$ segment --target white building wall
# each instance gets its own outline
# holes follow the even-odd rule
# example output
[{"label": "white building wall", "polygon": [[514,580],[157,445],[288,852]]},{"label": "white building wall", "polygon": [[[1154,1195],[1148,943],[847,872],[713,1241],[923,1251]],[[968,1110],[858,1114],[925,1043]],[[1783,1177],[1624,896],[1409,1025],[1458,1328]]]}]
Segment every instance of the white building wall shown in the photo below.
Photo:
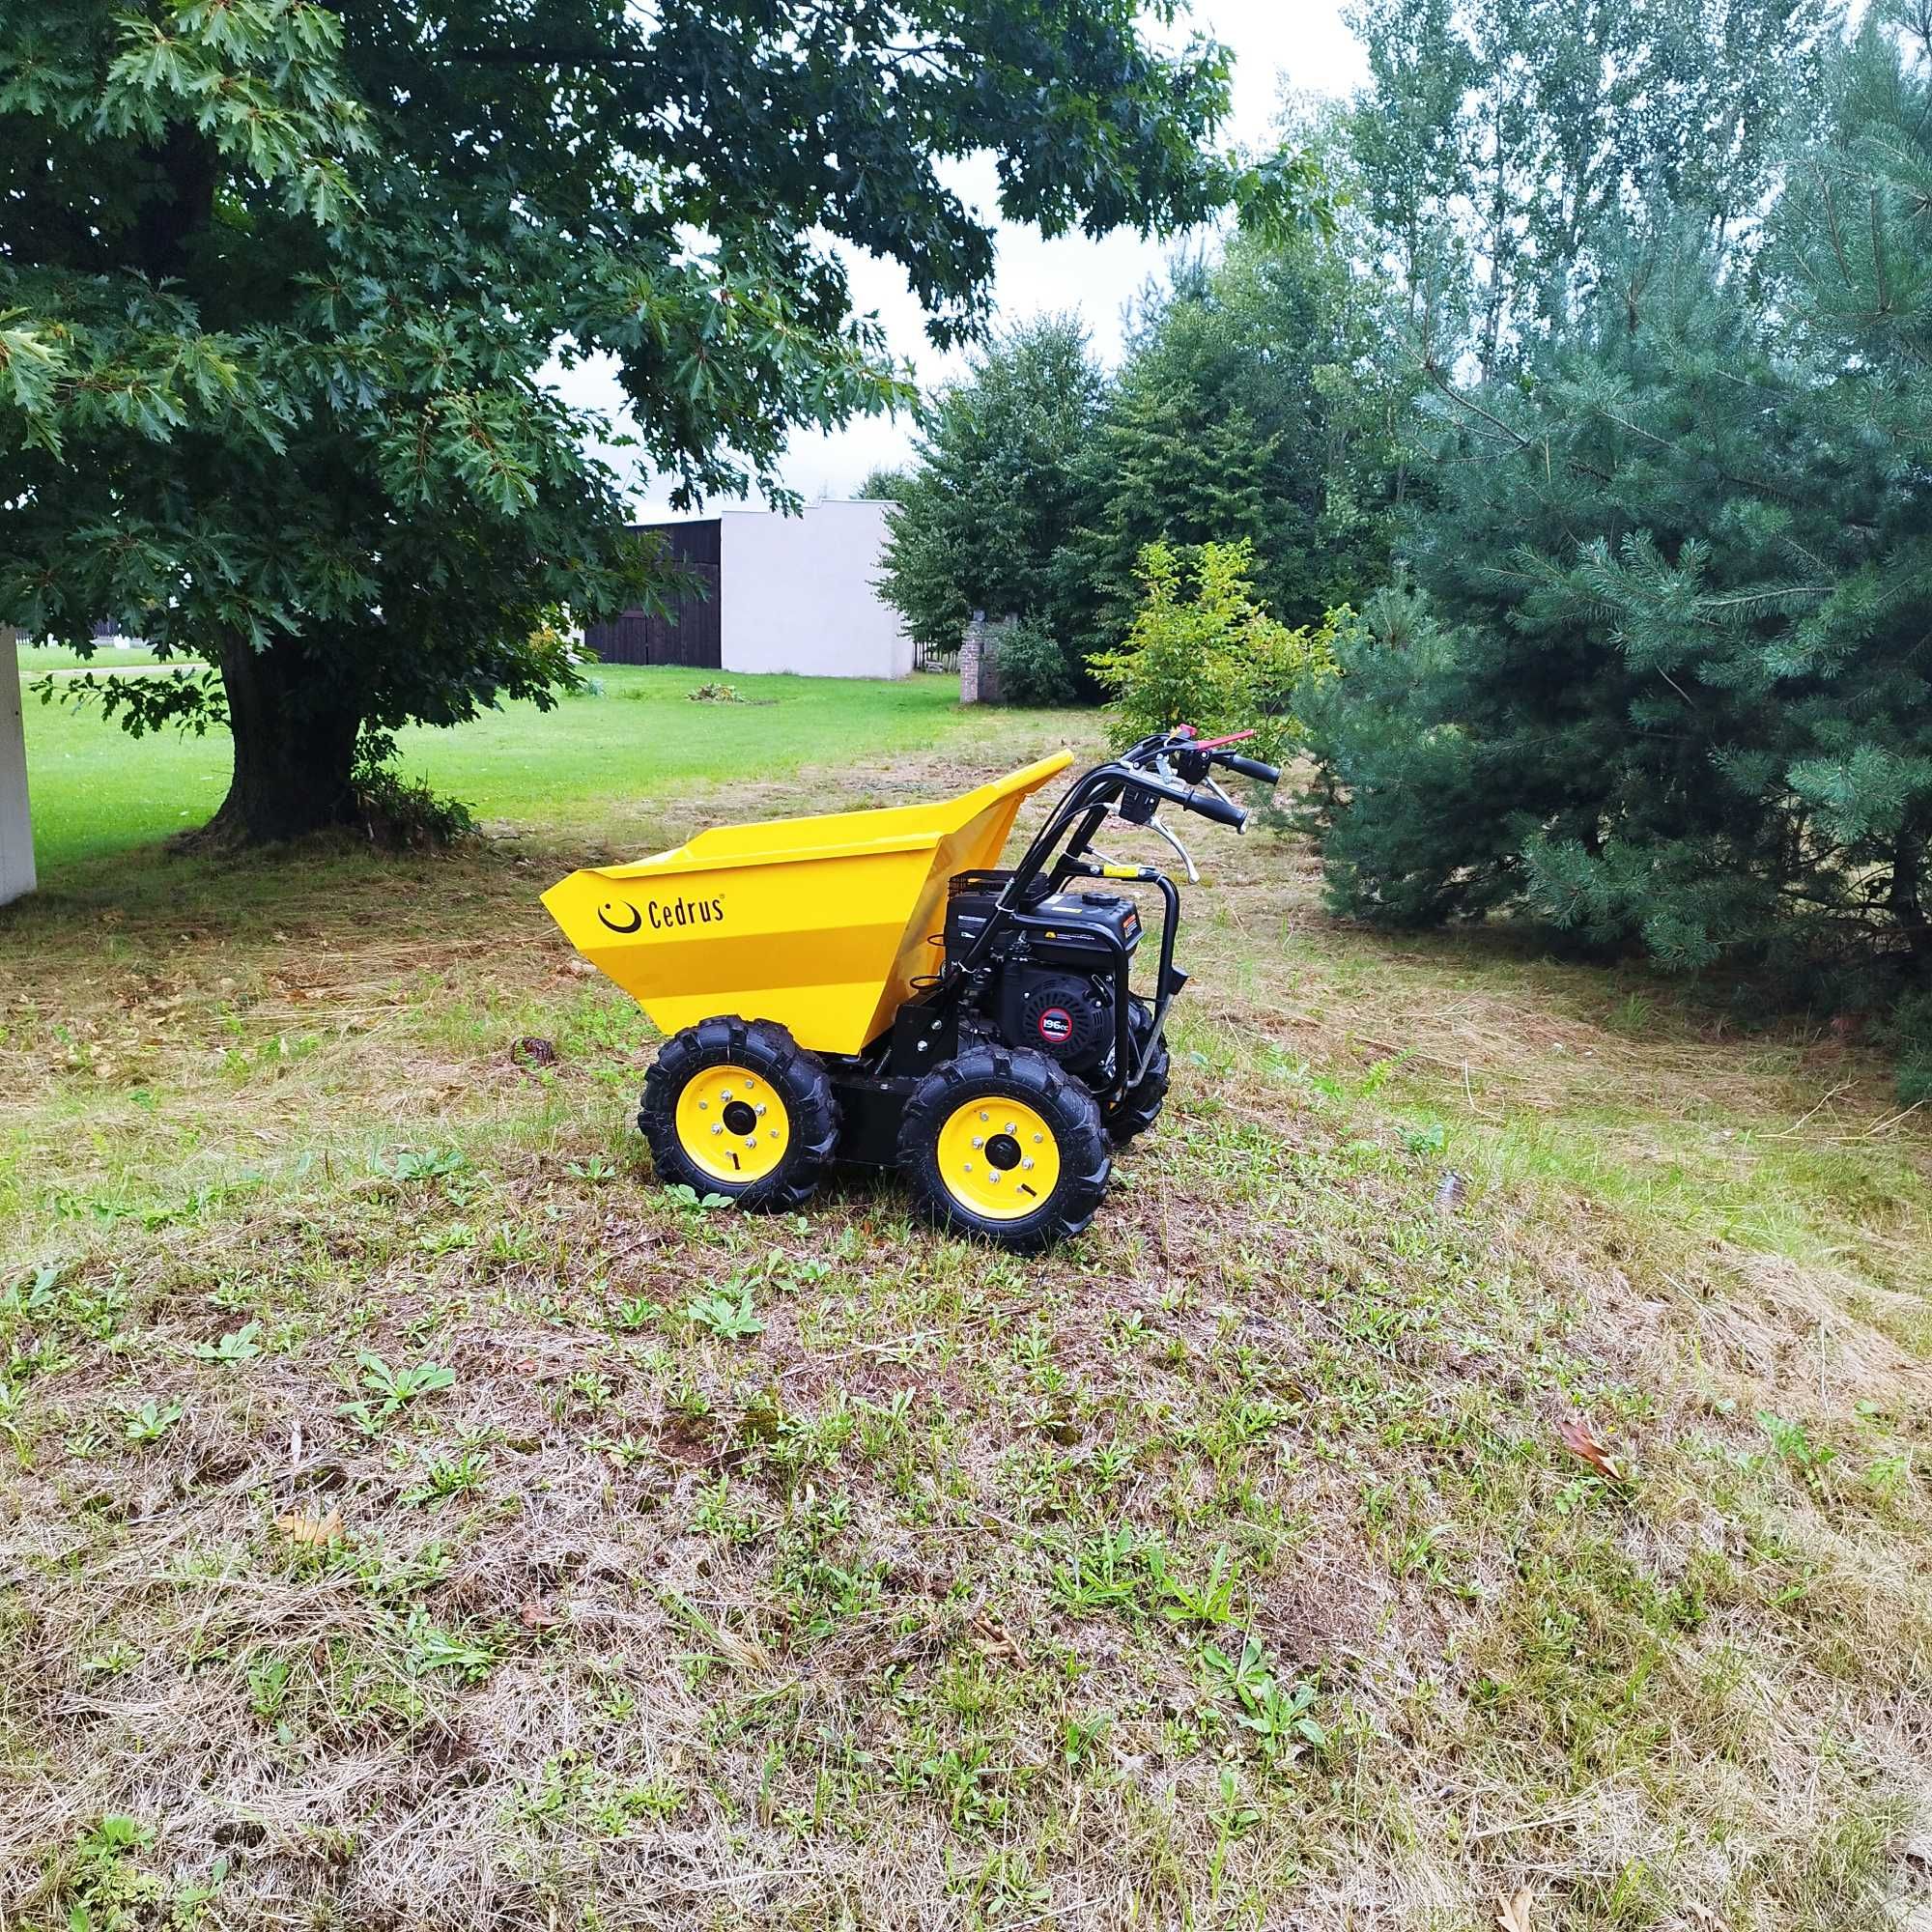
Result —
[{"label": "white building wall", "polygon": [[32,891],[36,881],[27,781],[23,722],[16,638],[13,631],[0,627],[0,905]]},{"label": "white building wall", "polygon": [[886,504],[874,501],[832,501],[810,505],[798,518],[758,510],[725,511],[721,516],[720,600],[722,666],[727,671],[787,671],[817,675],[899,678],[912,672],[914,649],[897,614],[876,589],[886,539]]}]

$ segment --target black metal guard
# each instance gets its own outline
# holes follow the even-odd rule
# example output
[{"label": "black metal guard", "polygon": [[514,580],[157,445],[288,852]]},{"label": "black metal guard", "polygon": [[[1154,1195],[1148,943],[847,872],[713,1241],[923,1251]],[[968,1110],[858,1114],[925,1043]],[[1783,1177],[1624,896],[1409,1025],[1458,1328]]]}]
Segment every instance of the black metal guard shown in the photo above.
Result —
[{"label": "black metal guard", "polygon": [[[1011,871],[976,939],[960,961],[948,963],[936,1003],[957,1001],[1001,934],[1036,925],[1044,932],[1051,923],[1023,910],[1030,891],[1053,861],[1051,891],[1069,876],[1107,877],[1086,855],[1113,802],[1130,793],[1147,805],[1149,817],[1161,802],[1170,803],[1240,830],[1247,815],[1215,791],[1166,778],[1143,768],[1136,759],[1152,760],[1190,742],[1173,734],[1145,740],[1122,757],[1094,767],[1076,779]],[[1157,885],[1164,902],[1159,970],[1149,1040],[1140,1055],[1133,1054],[1131,1032],[1131,957],[1112,934],[1116,1037],[1113,1080],[1096,1094],[1104,1104],[1123,1096],[1143,1080],[1160,1039],[1177,985],[1172,968],[1179,920],[1179,895],[1172,880],[1155,867],[1135,867],[1131,882]],[[1243,766],[1255,777],[1271,770],[1216,751],[1211,761]]]}]

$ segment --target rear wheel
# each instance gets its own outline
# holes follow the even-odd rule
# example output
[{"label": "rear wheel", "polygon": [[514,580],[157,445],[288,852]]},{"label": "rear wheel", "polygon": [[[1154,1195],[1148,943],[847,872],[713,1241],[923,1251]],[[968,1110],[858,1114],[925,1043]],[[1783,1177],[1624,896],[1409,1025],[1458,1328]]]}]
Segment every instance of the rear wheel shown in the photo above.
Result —
[{"label": "rear wheel", "polygon": [[[1122,1146],[1151,1126],[1160,1114],[1170,1083],[1170,1058],[1164,1036],[1156,1043],[1142,1079],[1104,1111],[1105,1126],[1115,1145]],[[1130,1001],[1130,1043],[1137,1061],[1153,1031],[1153,1011],[1147,1002],[1135,996]]]},{"label": "rear wheel", "polygon": [[809,1201],[834,1154],[839,1129],[837,1102],[827,1071],[816,1056],[799,1047],[785,1029],[774,1023],[718,1016],[682,1031],[667,1041],[647,1074],[639,1124],[650,1147],[659,1180],[730,1197],[745,1208],[787,1210]]},{"label": "rear wheel", "polygon": [[1020,1252],[1036,1252],[1087,1228],[1105,1192],[1112,1163],[1098,1107],[1085,1086],[1041,1055],[997,1047],[972,1047],[924,1075],[905,1106],[898,1146],[900,1165],[923,1214],[940,1224]]}]

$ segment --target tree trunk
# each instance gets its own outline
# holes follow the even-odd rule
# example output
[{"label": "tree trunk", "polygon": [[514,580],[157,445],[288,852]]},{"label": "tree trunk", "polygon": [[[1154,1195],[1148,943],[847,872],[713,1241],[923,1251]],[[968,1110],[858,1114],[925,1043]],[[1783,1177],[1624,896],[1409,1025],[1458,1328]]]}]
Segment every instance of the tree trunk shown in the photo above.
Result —
[{"label": "tree trunk", "polygon": [[285,840],[353,821],[355,808],[351,777],[362,710],[353,694],[329,678],[326,666],[297,640],[285,640],[259,652],[241,642],[220,649],[218,663],[226,693],[234,742],[234,775],[224,804],[193,842],[225,845],[258,844]]}]

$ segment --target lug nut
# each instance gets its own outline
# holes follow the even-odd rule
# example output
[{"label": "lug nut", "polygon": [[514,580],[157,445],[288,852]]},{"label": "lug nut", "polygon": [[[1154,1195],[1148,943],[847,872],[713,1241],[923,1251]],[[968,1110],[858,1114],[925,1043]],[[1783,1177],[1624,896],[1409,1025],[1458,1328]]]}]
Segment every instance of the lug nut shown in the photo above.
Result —
[{"label": "lug nut", "polygon": [[711,1129],[713,1135],[722,1135],[724,1129],[722,1123],[713,1123]]},{"label": "lug nut", "polygon": [[1033,1135],[1033,1139],[1036,1145],[1040,1144],[1043,1140],[1043,1134],[1037,1132]]},{"label": "lug nut", "polygon": [[983,1147],[983,1141],[981,1137],[976,1136],[972,1139],[972,1145],[976,1150]]},{"label": "lug nut", "polygon": [[755,1139],[755,1135],[746,1136],[745,1146],[749,1149],[754,1149],[756,1145]]},{"label": "lug nut", "polygon": [[1036,1165],[1034,1157],[1026,1157],[1022,1164],[1024,1169],[1029,1170],[1033,1170]]},{"label": "lug nut", "polygon": [[766,1114],[767,1110],[765,1103],[757,1103],[754,1110],[757,1116],[762,1117]]},{"label": "lug nut", "polygon": [[985,1122],[989,1120],[989,1113],[985,1110],[980,1110],[979,1114],[979,1118],[981,1122]]}]

